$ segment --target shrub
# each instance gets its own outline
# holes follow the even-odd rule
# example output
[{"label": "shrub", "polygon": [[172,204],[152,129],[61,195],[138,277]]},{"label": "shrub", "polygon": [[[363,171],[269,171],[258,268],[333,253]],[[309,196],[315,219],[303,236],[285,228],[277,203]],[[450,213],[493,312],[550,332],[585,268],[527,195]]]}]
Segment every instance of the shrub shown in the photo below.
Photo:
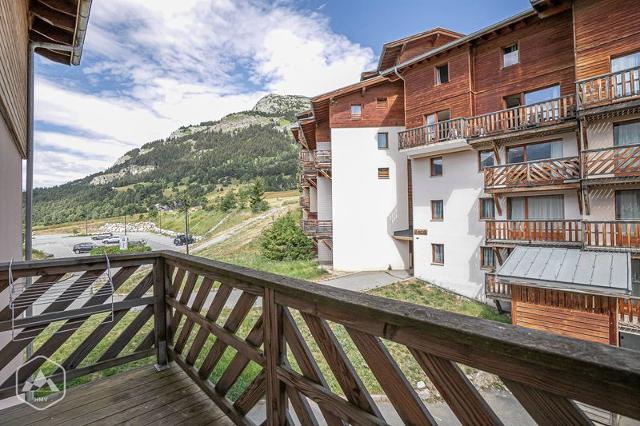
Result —
[{"label": "shrub", "polygon": [[90,254],[93,256],[120,254],[131,253],[139,253],[151,251],[151,247],[149,245],[135,244],[132,245],[130,244],[127,250],[121,250],[118,245],[100,246],[95,248],[91,250]]},{"label": "shrub", "polygon": [[270,260],[282,261],[301,260],[308,260],[313,258],[313,244],[303,233],[297,222],[296,217],[292,214],[288,214],[275,220],[273,224],[264,232],[260,239],[260,249],[262,256]]}]

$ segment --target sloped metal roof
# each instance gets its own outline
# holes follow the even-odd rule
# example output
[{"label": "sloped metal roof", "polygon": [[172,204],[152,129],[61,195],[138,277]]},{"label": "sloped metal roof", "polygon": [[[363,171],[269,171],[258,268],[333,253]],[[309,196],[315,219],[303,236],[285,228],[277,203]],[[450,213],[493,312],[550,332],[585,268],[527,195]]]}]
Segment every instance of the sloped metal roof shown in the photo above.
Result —
[{"label": "sloped metal roof", "polygon": [[631,259],[629,253],[588,251],[578,249],[545,247],[516,246],[510,256],[498,269],[496,274],[498,279],[510,283],[580,291],[603,293],[626,294],[631,292]]}]

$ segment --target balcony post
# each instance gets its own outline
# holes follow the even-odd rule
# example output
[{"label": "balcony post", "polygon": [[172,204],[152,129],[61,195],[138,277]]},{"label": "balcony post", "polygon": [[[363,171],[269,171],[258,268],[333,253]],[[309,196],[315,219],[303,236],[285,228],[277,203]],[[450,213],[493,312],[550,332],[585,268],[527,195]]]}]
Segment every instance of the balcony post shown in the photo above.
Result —
[{"label": "balcony post", "polygon": [[274,426],[282,425],[287,423],[287,399],[285,394],[286,390],[284,383],[278,377],[278,368],[282,365],[285,358],[284,353],[285,344],[284,340],[283,319],[283,314],[282,307],[276,304],[275,299],[275,290],[265,287],[263,301],[264,333],[264,351],[266,362],[265,370],[266,380],[266,401],[267,425]]},{"label": "balcony post", "polygon": [[155,338],[156,356],[157,360],[156,367],[158,371],[168,368],[168,358],[167,331],[169,327],[171,315],[169,306],[164,299],[170,282],[169,270],[166,266],[165,259],[161,256],[157,256],[153,268],[154,312],[154,322]]}]

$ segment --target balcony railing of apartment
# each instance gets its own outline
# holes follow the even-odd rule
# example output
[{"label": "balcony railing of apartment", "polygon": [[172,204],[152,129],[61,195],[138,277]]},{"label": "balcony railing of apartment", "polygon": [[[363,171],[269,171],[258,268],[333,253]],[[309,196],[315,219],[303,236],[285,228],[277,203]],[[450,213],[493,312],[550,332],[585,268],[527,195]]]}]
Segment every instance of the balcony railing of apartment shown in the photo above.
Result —
[{"label": "balcony railing of apartment", "polygon": [[640,249],[640,221],[603,221],[599,222],[593,221],[583,221],[584,237],[583,236],[585,247],[604,248]]},{"label": "balcony railing of apartment", "polygon": [[567,181],[576,180],[580,179],[580,164],[579,157],[566,157],[560,158],[492,166],[484,168],[484,181],[486,189],[505,187],[523,187],[561,184]]},{"label": "balcony railing of apartment", "polygon": [[299,160],[303,165],[303,167],[308,168],[313,168],[315,159],[314,152],[310,150],[305,149],[301,149],[299,152]]},{"label": "balcony railing of apartment", "polygon": [[583,151],[583,159],[584,175],[586,178],[593,177],[640,177],[640,144],[634,144],[628,145],[586,150]]},{"label": "balcony railing of apartment", "polygon": [[331,167],[331,151],[327,150],[323,150],[321,151],[316,151],[315,156],[315,163],[317,168],[320,169],[324,170],[332,168]]},{"label": "balcony railing of apartment", "polygon": [[587,108],[597,106],[601,106],[610,103],[629,100],[640,96],[640,67],[609,73],[576,82],[579,99],[579,104],[580,108]]},{"label": "balcony railing of apartment", "polygon": [[310,197],[308,196],[302,195],[300,198],[300,206],[304,209],[309,210],[310,206]]},{"label": "balcony railing of apartment", "polygon": [[429,145],[449,140],[464,138],[466,121],[463,117],[457,119],[447,120],[432,124],[406,130],[398,133],[399,143],[399,149],[406,149]]},{"label": "balcony railing of apartment", "polygon": [[508,284],[497,281],[495,273],[485,273],[485,294],[487,298],[492,299],[511,299],[511,288]]},{"label": "balcony railing of apartment", "polygon": [[495,135],[530,129],[542,126],[557,124],[568,119],[574,118],[576,114],[575,101],[575,95],[568,95],[562,97],[538,103],[516,107],[494,112],[472,117],[467,119],[466,136],[469,139]]},{"label": "balcony railing of apartment", "polygon": [[488,242],[525,242],[558,244],[563,243],[580,245],[582,240],[582,229],[580,220],[490,220],[485,223],[485,237]]},{"label": "balcony railing of apartment", "polygon": [[332,220],[327,220],[307,219],[302,221],[302,225],[303,232],[307,235],[318,237],[328,237],[332,236]]},{"label": "balcony railing of apartment", "polygon": [[[91,298],[83,306],[71,308],[69,297],[54,301],[46,312],[19,321],[17,334],[25,338],[6,341],[0,349],[1,365],[6,365],[39,337],[27,368],[18,370],[18,387],[38,368],[40,355],[60,356],[70,379],[151,356],[161,366],[171,362],[236,424],[255,424],[246,414],[254,408],[266,415],[268,425],[284,425],[294,412],[302,424],[316,424],[320,420],[329,424],[387,424],[380,410],[360,378],[363,373],[373,375],[404,424],[433,424],[437,423],[394,358],[397,347],[411,356],[462,424],[501,424],[503,415],[488,404],[458,364],[497,375],[537,424],[588,424],[584,413],[573,400],[639,420],[640,359],[624,350],[425,307],[288,278],[173,252],[155,252],[114,256],[111,261],[115,291],[126,295],[114,304],[114,322],[101,322],[108,309],[105,300]],[[67,273],[82,274],[75,289],[105,273],[107,266],[103,257],[85,257],[13,263],[13,278],[33,277],[33,292],[46,292],[47,286]],[[12,373],[2,386],[2,397],[15,394],[16,375]],[[0,264],[0,286],[6,291],[9,265]],[[104,341],[107,349],[96,357],[88,357]],[[12,328],[5,308],[2,329],[6,331]],[[128,325],[122,321],[127,313],[134,315]],[[35,332],[43,325],[53,325],[49,331]],[[311,410],[309,400],[318,405],[319,411]],[[242,375],[250,364],[252,374]],[[86,389],[98,391],[93,382]],[[64,421],[64,412],[55,420]],[[328,385],[329,374],[335,386]],[[265,404],[257,405],[264,396]]]}]

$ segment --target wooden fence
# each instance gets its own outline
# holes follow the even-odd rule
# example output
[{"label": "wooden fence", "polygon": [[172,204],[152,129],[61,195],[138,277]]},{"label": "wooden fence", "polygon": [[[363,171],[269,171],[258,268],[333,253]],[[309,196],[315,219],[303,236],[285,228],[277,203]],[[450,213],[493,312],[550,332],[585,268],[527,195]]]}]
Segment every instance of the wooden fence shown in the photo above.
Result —
[{"label": "wooden fence", "polygon": [[484,178],[485,188],[508,187],[521,187],[560,184],[567,181],[580,179],[580,162],[579,157],[567,157],[563,158],[509,164],[492,166],[484,168]]},{"label": "wooden fence", "polygon": [[[157,252],[113,257],[112,266],[121,268],[119,281],[142,265],[153,264],[153,272],[130,291],[129,303],[144,306],[138,315],[152,311],[155,319],[152,333],[131,353],[145,355],[155,352],[160,366],[172,360],[237,424],[254,424],[246,415],[264,397],[268,425],[290,423],[293,412],[301,424],[387,424],[373,397],[365,387],[355,364],[357,358],[377,381],[402,421],[407,424],[436,424],[435,420],[389,349],[390,344],[402,346],[463,424],[502,424],[500,413],[496,413],[466,376],[460,364],[497,375],[535,421],[541,424],[589,424],[585,414],[573,401],[578,401],[640,420],[640,359],[618,348],[586,342],[425,307],[311,283],[172,252]],[[54,276],[73,271],[95,275],[106,267],[97,258],[76,258],[16,264],[14,270],[21,276]],[[141,321],[133,321],[107,350],[108,358],[74,373],[87,373],[117,362],[120,347],[131,340],[132,331]],[[34,352],[54,354],[65,340],[57,334]],[[9,341],[0,351],[6,361],[24,348]],[[83,354],[101,339],[93,337],[80,343],[74,354]],[[250,365],[255,373],[248,383],[240,385],[238,380]],[[318,348],[329,370],[322,370],[311,346]],[[0,265],[0,282],[6,286],[7,264]],[[153,299],[146,298],[144,290],[153,283]],[[328,386],[328,375],[332,375],[338,387]],[[347,344],[358,354],[356,358],[345,350]],[[318,405],[319,413],[311,409],[310,400]],[[337,327],[347,333],[338,339]],[[239,396],[231,397],[231,389]]]},{"label": "wooden fence", "polygon": [[573,243],[580,244],[582,240],[582,229],[579,220],[488,220],[485,224],[485,236],[488,241],[523,241],[538,242],[561,243]]},{"label": "wooden fence", "polygon": [[631,68],[631,69],[605,74],[576,82],[579,102],[581,108],[597,106],[613,102],[635,98],[640,95],[640,67]]}]

